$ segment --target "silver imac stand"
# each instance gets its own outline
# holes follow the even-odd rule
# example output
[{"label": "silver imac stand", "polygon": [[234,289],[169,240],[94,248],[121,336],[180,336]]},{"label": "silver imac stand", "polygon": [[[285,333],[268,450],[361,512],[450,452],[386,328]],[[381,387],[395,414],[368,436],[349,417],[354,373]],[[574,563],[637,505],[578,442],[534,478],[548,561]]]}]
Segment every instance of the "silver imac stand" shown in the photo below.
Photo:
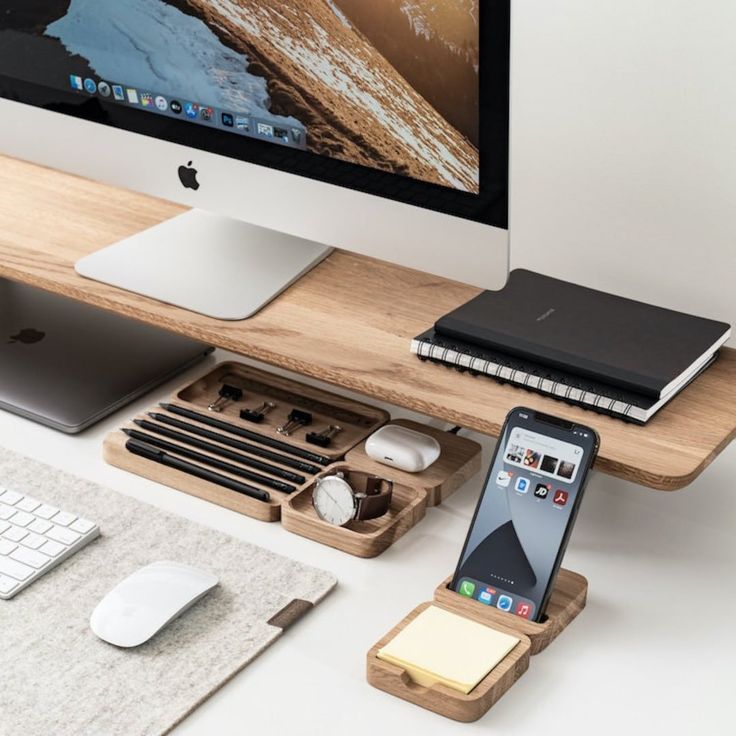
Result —
[{"label": "silver imac stand", "polygon": [[220,320],[241,320],[252,316],[331,253],[331,247],[200,210],[192,210],[83,258],[76,263],[76,271],[82,276]]}]

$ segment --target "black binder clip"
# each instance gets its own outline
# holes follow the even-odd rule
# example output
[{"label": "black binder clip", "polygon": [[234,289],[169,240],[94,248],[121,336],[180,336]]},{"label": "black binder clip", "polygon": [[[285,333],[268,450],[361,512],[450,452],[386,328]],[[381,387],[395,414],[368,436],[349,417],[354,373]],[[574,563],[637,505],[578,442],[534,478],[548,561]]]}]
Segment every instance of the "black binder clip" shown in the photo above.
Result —
[{"label": "black binder clip", "polygon": [[306,437],[307,442],[323,448],[329,447],[334,437],[339,433],[343,431],[343,428],[338,425],[330,425],[328,428],[319,433],[313,432],[308,433]]},{"label": "black binder clip", "polygon": [[227,405],[241,400],[243,396],[243,390],[241,389],[227,384],[223,384],[218,393],[218,398],[207,407],[209,411],[216,412],[221,412]]},{"label": "black binder clip", "polygon": [[285,436],[289,436],[295,431],[301,427],[310,425],[313,420],[311,413],[297,409],[293,409],[289,414],[287,423],[277,428],[277,432]]},{"label": "black binder clip", "polygon": [[261,406],[255,409],[251,409],[245,408],[240,411],[240,418],[257,424],[262,423],[266,415],[276,408],[276,404],[270,401],[265,401]]}]

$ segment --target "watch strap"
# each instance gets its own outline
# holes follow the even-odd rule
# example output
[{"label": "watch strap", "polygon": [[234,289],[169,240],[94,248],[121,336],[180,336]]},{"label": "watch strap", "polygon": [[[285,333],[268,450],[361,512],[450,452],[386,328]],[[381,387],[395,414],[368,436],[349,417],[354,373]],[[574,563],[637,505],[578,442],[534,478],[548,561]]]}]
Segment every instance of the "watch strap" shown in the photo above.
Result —
[{"label": "watch strap", "polygon": [[388,512],[392,498],[393,482],[373,475],[366,475],[365,488],[362,495],[358,498],[355,520],[367,520],[376,518],[381,516]]}]

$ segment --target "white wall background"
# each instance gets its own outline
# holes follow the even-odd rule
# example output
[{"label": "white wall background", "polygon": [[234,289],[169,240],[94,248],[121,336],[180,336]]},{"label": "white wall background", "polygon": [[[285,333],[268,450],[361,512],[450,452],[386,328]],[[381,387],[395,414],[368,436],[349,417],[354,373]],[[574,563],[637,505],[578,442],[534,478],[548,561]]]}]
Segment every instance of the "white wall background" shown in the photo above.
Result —
[{"label": "white wall background", "polygon": [[513,1],[511,228],[511,267],[524,267],[622,294],[736,323],[736,24],[736,0],[517,0]]}]

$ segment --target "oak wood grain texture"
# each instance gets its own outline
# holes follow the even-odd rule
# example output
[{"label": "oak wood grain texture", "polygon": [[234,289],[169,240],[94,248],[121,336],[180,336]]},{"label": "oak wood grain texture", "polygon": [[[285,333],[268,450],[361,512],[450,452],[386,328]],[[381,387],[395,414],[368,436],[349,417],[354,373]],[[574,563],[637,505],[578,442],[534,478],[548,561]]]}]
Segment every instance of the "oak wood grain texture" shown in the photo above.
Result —
[{"label": "oak wood grain texture", "polygon": [[[284,529],[362,558],[372,558],[378,556],[418,523],[424,517],[427,506],[427,496],[424,488],[394,483],[390,508],[387,513],[374,519],[348,522],[344,527],[335,526],[320,519],[313,507],[312,500],[315,479],[307,488],[286,498],[282,505],[281,523]],[[318,478],[343,470],[357,470],[351,464],[337,462],[316,477]]]},{"label": "oak wood grain texture", "polygon": [[[346,453],[388,421],[390,417],[387,411],[300,382],[236,362],[218,364],[210,373],[175,393],[175,402],[186,404],[190,409],[209,414],[207,408],[217,397],[223,383],[243,389],[243,400],[225,406],[221,412],[211,414],[234,425],[324,456],[333,460],[342,459]],[[289,413],[295,408],[309,412],[313,417],[312,425],[295,430],[288,437],[278,433],[277,428],[287,423]],[[322,432],[328,425],[339,425],[343,430],[333,438],[330,447],[324,448],[306,442],[307,432]],[[239,418],[242,408],[257,409],[266,399],[277,405],[259,424]]]},{"label": "oak wood grain texture", "polygon": [[[271,498],[268,502],[258,500],[175,469],[167,467],[130,453],[125,447],[128,437],[119,429],[107,435],[103,443],[103,458],[109,464],[148,479],[211,502],[218,505],[262,521],[275,522],[281,518],[281,503],[286,494],[267,488]],[[210,468],[210,470],[251,485],[257,485],[229,473]],[[194,462],[197,466],[202,464]]]},{"label": "oak wood grain texture", "polygon": [[437,461],[424,471],[417,473],[410,473],[376,462],[365,453],[365,441],[347,453],[345,459],[354,468],[366,471],[406,485],[422,487],[426,492],[428,506],[437,506],[481,470],[481,445],[475,441],[412,420],[398,419],[389,422],[431,436],[439,442],[441,449],[441,454]]},{"label": "oak wood grain texture", "polygon": [[[406,671],[401,667],[377,658],[377,652],[396,636],[413,620],[430,605],[437,605],[448,610],[455,610],[440,603],[427,603],[420,605],[406,616],[401,622],[370,649],[367,656],[366,673],[368,682],[373,686],[390,694],[457,721],[472,722],[482,717],[519,678],[528,669],[531,646],[530,640],[517,630],[494,622],[491,628],[517,637],[521,640],[508,655],[469,693],[465,694],[440,684],[427,688],[413,682]],[[465,616],[485,625],[490,624],[471,613],[462,612]]]},{"label": "oak wood grain texture", "polygon": [[452,577],[448,578],[436,588],[434,597],[436,602],[458,613],[478,617],[491,626],[498,624],[510,627],[527,636],[531,643],[531,654],[535,655],[547,648],[584,608],[587,600],[588,582],[583,576],[565,569],[560,569],[547,608],[545,621],[541,623],[530,621],[510,613],[503,612],[492,606],[487,606],[477,601],[463,596],[449,589]]},{"label": "oak wood grain texture", "polygon": [[736,350],[724,349],[718,361],[643,427],[631,425],[522,390],[421,362],[409,353],[409,340],[429,327],[436,318],[478,294],[478,289],[423,273],[338,251],[252,319],[234,323],[218,321],[78,277],[72,267],[77,259],[183,211],[175,205],[0,156],[0,275],[75,298],[314,378],[497,437],[507,411],[519,404],[590,425],[600,433],[601,445],[596,467],[601,471],[661,490],[674,490],[690,484],[736,435]]},{"label": "oak wood grain texture", "polygon": [[[287,395],[306,407],[319,406],[323,411],[336,413],[346,426],[345,434],[340,436],[341,445],[333,449],[333,455],[341,456],[356,443],[386,422],[391,417],[384,410],[255,368],[234,362],[220,363],[198,379],[174,390],[170,403],[208,415],[207,406],[217,397],[223,379],[244,389],[244,399],[211,416],[262,435],[324,455],[325,451],[294,436],[286,437],[277,433],[275,428],[290,410],[278,412],[265,424],[255,424],[239,419],[239,411],[242,406],[260,403],[266,397]],[[128,437],[123,431],[116,430],[108,435],[103,446],[103,458],[112,465],[260,520],[271,522],[281,519],[282,503],[289,496],[257,480],[245,479],[231,472],[215,469],[219,474],[268,491],[272,498],[266,503],[130,453],[125,447]],[[234,451],[247,458],[298,474],[306,479],[299,485],[278,477],[272,479],[288,482],[301,491],[311,485],[316,476],[210,439],[205,440],[221,450]],[[157,437],[175,445],[193,449],[202,455],[230,463],[245,470],[269,477],[268,473],[200,448],[189,447],[181,441],[167,437]],[[186,419],[188,423],[248,444],[259,444]],[[182,421],[184,419],[155,404],[148,411]],[[164,426],[144,412],[136,416],[158,426]],[[151,434],[149,430],[141,429],[130,420],[124,427]],[[282,455],[289,453],[263,445],[263,449]],[[176,432],[197,439],[201,438],[177,427]],[[197,460],[188,460],[199,467],[208,467]],[[345,418],[355,422],[351,426]]]},{"label": "oak wood grain texture", "polygon": [[[409,483],[395,482],[389,511],[377,519],[350,522],[346,527],[335,527],[319,519],[311,504],[315,478],[344,469],[373,472],[344,463],[334,463],[315,476],[239,450],[239,454],[305,476],[305,480],[293,494],[281,493],[256,480],[245,480],[232,472],[217,470],[221,474],[268,491],[271,497],[267,503],[131,454],[125,447],[128,437],[122,430],[115,430],[106,437],[103,447],[104,459],[112,465],[260,520],[272,522],[281,520],[285,529],[357,556],[367,558],[378,556],[422,519],[426,511],[428,493],[419,477],[407,473]],[[296,445],[295,438],[276,434],[273,426],[253,425],[238,418],[240,406],[253,399],[259,401],[278,392],[296,400],[297,405],[312,408],[317,407],[347,424],[346,417],[357,423],[352,434],[346,430],[346,437],[351,443],[365,436],[389,419],[389,415],[381,409],[254,368],[229,361],[217,366],[198,379],[174,391],[171,403],[206,413],[206,407],[216,397],[223,380],[244,388],[244,399],[213,415],[224,421]],[[467,439],[456,470],[461,473],[479,452],[477,444]],[[181,419],[158,405],[150,408],[158,415]],[[143,412],[135,418],[146,420],[157,426],[167,427]],[[216,452],[195,448],[201,455],[223,460]],[[163,437],[174,446],[188,447],[178,439]],[[227,462],[253,472],[252,468],[225,457]],[[230,446],[208,439],[213,446],[233,451]],[[125,427],[151,433],[129,421]],[[302,441],[302,446],[318,452],[322,450]],[[183,429],[176,429],[181,435],[194,436]],[[197,460],[188,460],[196,465],[208,467]],[[347,444],[338,451],[344,452],[351,445]]]}]

